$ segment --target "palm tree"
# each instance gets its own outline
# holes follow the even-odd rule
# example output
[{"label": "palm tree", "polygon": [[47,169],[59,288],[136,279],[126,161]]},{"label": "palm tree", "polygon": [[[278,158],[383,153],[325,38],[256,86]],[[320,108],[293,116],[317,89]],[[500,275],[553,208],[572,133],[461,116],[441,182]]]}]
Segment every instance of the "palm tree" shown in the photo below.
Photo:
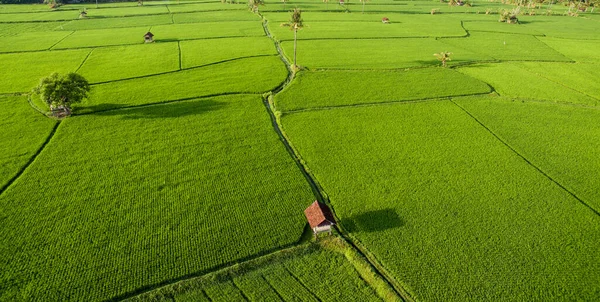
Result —
[{"label": "palm tree", "polygon": [[358,1],[362,2],[362,13],[364,14],[365,3],[369,0],[360,0]]},{"label": "palm tree", "polygon": [[248,5],[252,12],[257,13],[258,13],[258,6],[260,5],[264,6],[265,5],[264,0],[249,0]]},{"label": "palm tree", "polygon": [[285,26],[290,27],[291,30],[294,31],[294,53],[293,68],[296,69],[297,67],[296,61],[297,47],[297,31],[303,28],[303,21],[301,17],[301,11],[299,8],[295,8],[293,12],[292,13],[291,20],[287,23],[282,23],[281,26]]},{"label": "palm tree", "polygon": [[434,54],[437,58],[439,60],[442,62],[442,66],[445,67],[447,67],[447,61],[449,61],[451,60],[450,55],[453,53],[444,51],[444,52]]}]

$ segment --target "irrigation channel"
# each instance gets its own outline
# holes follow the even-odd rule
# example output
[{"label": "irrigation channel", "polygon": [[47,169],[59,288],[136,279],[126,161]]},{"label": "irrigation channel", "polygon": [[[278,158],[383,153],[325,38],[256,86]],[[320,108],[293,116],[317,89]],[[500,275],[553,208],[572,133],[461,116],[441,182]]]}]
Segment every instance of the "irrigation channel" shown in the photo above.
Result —
[{"label": "irrigation channel", "polygon": [[279,136],[286,149],[295,162],[309,184],[317,200],[328,205],[330,207],[336,221],[335,227],[337,231],[344,240],[361,255],[366,259],[373,270],[375,272],[390,285],[393,290],[405,301],[414,301],[407,291],[395,280],[372,254],[353,236],[346,231],[343,226],[339,224],[340,220],[335,211],[326,194],[316,179],[311,173],[299,154],[290,142],[289,138],[282,130],[281,121],[274,106],[273,98],[290,84],[294,80],[296,72],[284,54],[279,41],[273,37],[268,27],[268,22],[263,15],[259,13],[259,15],[263,20],[263,28],[267,37],[272,40],[276,48],[280,58],[285,65],[288,71],[288,78],[279,86],[263,97],[263,102],[271,118],[274,129]]}]

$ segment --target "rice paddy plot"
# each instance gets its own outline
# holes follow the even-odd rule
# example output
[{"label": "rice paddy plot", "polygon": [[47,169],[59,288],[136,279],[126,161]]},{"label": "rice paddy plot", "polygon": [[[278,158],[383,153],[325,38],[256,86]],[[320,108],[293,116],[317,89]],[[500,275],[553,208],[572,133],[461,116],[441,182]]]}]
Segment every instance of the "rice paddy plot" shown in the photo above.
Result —
[{"label": "rice paddy plot", "polygon": [[407,290],[415,300],[431,301],[532,300],[595,300],[600,290],[596,275],[600,269],[600,217],[543,175],[508,148],[457,106],[448,101],[332,109],[286,114],[282,116],[283,129],[306,164],[327,194],[342,226],[360,241]]},{"label": "rice paddy plot", "polygon": [[73,10],[68,10],[62,11],[57,11],[38,12],[28,13],[13,13],[1,14],[0,17],[2,22],[17,22],[40,21],[56,21],[73,20],[79,18],[79,11]]},{"label": "rice paddy plot", "polygon": [[[350,22],[346,21],[326,22],[317,22],[307,23],[304,29],[298,32],[297,36],[299,40],[312,39],[356,39],[360,38],[364,39],[383,38],[420,37],[442,37],[453,36],[458,37],[467,35],[462,28],[459,21],[450,21],[446,19],[436,19],[428,20],[424,18],[419,22],[407,22],[405,23],[401,20],[388,24],[383,24],[380,17],[374,17],[372,22]],[[278,24],[273,24],[269,23],[270,32],[279,40],[293,40],[294,34],[288,27],[283,27]]]},{"label": "rice paddy plot", "polygon": [[[487,21],[464,21],[464,28],[470,31],[485,32],[504,33],[521,34],[539,36],[544,36],[543,32],[541,32],[535,29],[531,28],[530,23],[515,25],[498,22],[497,18],[499,18],[498,15],[494,15]],[[536,22],[535,19],[530,22]]]},{"label": "rice paddy plot", "polygon": [[[431,68],[406,71],[336,71],[308,72],[300,73],[296,80],[275,97],[275,104],[278,110],[287,111],[338,106],[416,100],[475,94],[483,94],[491,92],[491,88],[483,82],[469,76],[465,76],[453,70],[440,68]],[[432,86],[436,87],[435,91],[430,90]]]},{"label": "rice paddy plot", "polygon": [[[307,24],[311,22],[332,21],[352,21],[356,22],[365,21],[374,21],[381,20],[381,16],[372,14],[337,13],[333,12],[311,11],[302,11],[302,20]],[[282,22],[286,22],[290,20],[291,16],[290,12],[266,12],[262,14],[269,22],[273,22],[274,24],[278,24]],[[405,15],[393,13],[385,15],[393,19],[398,20],[407,16]],[[332,7],[338,4],[333,2],[328,3]],[[392,17],[396,15],[396,19]]]},{"label": "rice paddy plot", "polygon": [[459,101],[460,104],[535,165],[573,192],[591,206],[600,212],[600,193],[597,189],[600,185],[599,178],[590,176],[595,174],[600,168],[600,160],[596,154],[600,148],[600,127],[597,122],[600,118],[600,111],[593,109],[574,106],[532,102],[515,102],[504,99],[483,99],[477,101],[467,100]]},{"label": "rice paddy plot", "polygon": [[0,35],[14,35],[33,32],[48,32],[61,28],[59,27],[69,21],[60,21],[58,22],[40,22],[18,23],[0,23]]},{"label": "rice paddy plot", "polygon": [[194,23],[152,26],[152,32],[155,36],[155,41],[167,41],[193,39],[210,38],[239,37],[246,37],[265,36],[263,28],[259,21],[236,21],[232,22],[212,22]]},{"label": "rice paddy plot", "polygon": [[[441,65],[433,54],[443,51],[449,51],[453,53],[448,64],[450,66],[461,63],[492,59],[491,57],[467,50],[458,46],[450,46],[432,38],[404,38],[400,39],[379,39],[357,40],[348,39],[297,41],[297,61],[299,65],[314,69],[390,69],[425,66]],[[293,61],[293,41],[286,41],[281,43],[284,52],[289,61]]]},{"label": "rice paddy plot", "polygon": [[[397,4],[393,5],[387,4],[378,4],[366,2],[364,9],[365,13],[382,13],[393,12],[407,14],[421,14],[427,17],[432,9],[437,9],[439,13],[457,13],[474,12],[475,9],[468,7],[450,7],[446,4],[439,3],[429,4],[433,2],[427,2],[427,5],[407,5]],[[346,5],[351,12],[356,13],[361,13],[363,9],[363,6],[361,2],[355,0],[355,3],[350,3]]]},{"label": "rice paddy plot", "polygon": [[19,34],[10,34],[0,33],[0,52],[8,52],[31,51],[47,50],[62,39],[72,33],[70,32],[27,32]]},{"label": "rice paddy plot", "polygon": [[[194,282],[190,289],[172,294],[175,301],[198,301],[208,297],[213,301],[234,301],[238,300],[263,301],[382,301],[360,276],[349,261],[341,253],[322,248],[310,246],[311,247],[301,247],[292,254],[285,256],[277,261],[272,261],[240,273],[233,272],[219,276],[213,276],[214,280],[204,278]],[[241,296],[247,299],[235,299]]]},{"label": "rice paddy plot", "polygon": [[532,72],[541,77],[545,78],[593,98],[600,102],[600,82],[597,80],[600,79],[600,66],[593,64],[575,63],[577,64],[568,64],[549,62],[550,63],[524,62],[519,65],[530,72]]},{"label": "rice paddy plot", "polygon": [[143,16],[139,16],[123,18],[100,18],[94,19],[90,18],[74,20],[63,24],[58,28],[61,30],[85,30],[102,29],[115,28],[138,27],[149,27],[154,25],[173,24],[171,15],[163,14],[165,15]]},{"label": "rice paddy plot", "polygon": [[106,47],[94,49],[85,62],[77,72],[82,75],[91,83],[103,82],[150,75],[179,70],[179,52],[177,42],[170,43],[157,43],[137,45],[120,46]]},{"label": "rice paddy plot", "polygon": [[47,5],[37,4],[26,4],[14,5],[2,4],[4,5],[0,5],[0,12],[1,14],[12,13],[22,13],[41,12],[45,12],[49,11],[49,9]]},{"label": "rice paddy plot", "polygon": [[212,95],[247,93],[259,94],[270,91],[283,82],[287,76],[287,70],[277,56],[266,57],[248,58],[197,68],[159,75],[101,84],[93,86],[89,99],[73,107],[80,113],[140,105],[173,101]]},{"label": "rice paddy plot", "polygon": [[[597,33],[600,32],[600,22],[584,18],[569,18],[553,16],[520,16],[519,20],[525,22],[527,26],[545,34],[545,36],[569,39],[589,39],[600,40],[600,35]],[[564,7],[565,13],[568,9],[568,7]]]},{"label": "rice paddy plot", "polygon": [[51,142],[14,184],[0,196],[0,272],[0,300],[28,299],[90,301],[116,299],[121,295],[208,270],[292,244],[299,240],[306,224],[303,210],[314,197],[309,187],[272,128],[260,95],[244,95],[212,98],[69,118],[62,121]]},{"label": "rice paddy plot", "polygon": [[53,49],[58,49],[81,48],[89,47],[112,46],[119,45],[140,44],[144,44],[144,36],[151,27],[131,27],[129,28],[122,28],[100,29],[75,31],[74,33],[53,47]]},{"label": "rice paddy plot", "polygon": [[439,40],[450,46],[459,47],[491,57],[500,60],[507,60],[514,61],[518,60],[523,61],[527,60],[532,61],[569,61],[571,60],[550,47],[533,36],[514,34],[509,34],[476,32],[472,32],[470,36],[466,38],[457,39],[451,38]]},{"label": "rice paddy plot", "polygon": [[[318,2],[310,2],[296,3],[292,1],[286,2],[284,10],[284,6],[282,2],[277,1],[271,4],[268,3],[264,6],[260,6],[259,9],[260,12],[273,12],[292,11],[296,7],[300,8],[303,12],[314,11],[321,11],[326,10],[326,4]],[[334,1],[330,1],[329,5],[331,12],[336,12],[345,13],[347,10]]]},{"label": "rice paddy plot", "polygon": [[0,105],[3,109],[0,116],[0,128],[3,129],[0,133],[0,188],[3,188],[28,162],[41,146],[51,132],[56,122],[34,112],[24,96],[0,96]]},{"label": "rice paddy plot", "polygon": [[[496,92],[505,97],[534,100],[543,100],[566,103],[593,105],[598,105],[599,101],[576,90],[564,86],[548,79],[544,76],[538,75],[519,63],[489,63],[491,64],[476,65],[458,69],[458,71],[490,84]],[[560,66],[567,68],[571,64],[563,63]]]},{"label": "rice paddy plot", "polygon": [[242,11],[212,11],[208,12],[186,13],[181,13],[173,14],[172,16],[174,23],[188,23],[211,22],[231,22],[232,20],[239,21],[260,21],[261,18],[257,15],[244,10]]},{"label": "rice paddy plot", "polygon": [[[196,3],[190,3],[178,5],[170,5],[168,6],[171,13],[177,14],[178,13],[194,12],[211,11],[223,11],[242,10],[247,11],[248,7],[247,3],[242,1],[238,1],[238,3],[233,4],[223,3],[215,1],[216,2]],[[251,14],[250,11],[246,13]]]},{"label": "rice paddy plot", "polygon": [[34,52],[20,53],[0,54],[0,65],[2,68],[3,79],[0,83],[0,93],[28,92],[38,84],[41,78],[45,77],[54,72],[64,73],[69,72],[74,72],[83,61],[90,51],[88,48],[87,50],[76,50],[54,51]]},{"label": "rice paddy plot", "polygon": [[169,14],[169,9],[164,5],[151,5],[137,6],[133,7],[106,8],[98,9],[93,8],[87,9],[87,18],[102,18],[121,17],[125,17],[143,15],[148,15]]},{"label": "rice paddy plot", "polygon": [[597,49],[600,49],[600,40],[578,40],[557,38],[541,37],[540,36],[540,40],[567,57],[578,62],[597,63]]},{"label": "rice paddy plot", "polygon": [[233,38],[211,39],[187,41],[180,42],[182,67],[186,68],[204,65],[222,61],[246,57],[264,55],[277,55],[277,51],[272,41],[266,37],[243,37],[241,38]]}]

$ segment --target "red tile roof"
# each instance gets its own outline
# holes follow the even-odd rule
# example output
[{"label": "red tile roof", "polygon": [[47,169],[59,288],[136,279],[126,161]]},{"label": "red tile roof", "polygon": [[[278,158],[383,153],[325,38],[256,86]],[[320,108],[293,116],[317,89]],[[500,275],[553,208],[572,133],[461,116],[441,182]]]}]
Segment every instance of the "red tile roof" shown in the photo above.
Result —
[{"label": "red tile roof", "polygon": [[331,211],[328,206],[317,201],[315,201],[304,211],[307,219],[312,229],[313,228],[319,226],[325,222],[328,224],[333,225],[335,224],[335,220]]}]

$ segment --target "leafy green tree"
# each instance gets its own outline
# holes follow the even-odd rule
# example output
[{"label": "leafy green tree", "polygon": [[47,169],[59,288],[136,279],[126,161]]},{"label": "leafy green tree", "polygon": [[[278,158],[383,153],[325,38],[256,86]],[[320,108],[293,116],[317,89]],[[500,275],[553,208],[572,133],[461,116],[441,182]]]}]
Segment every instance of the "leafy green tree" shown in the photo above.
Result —
[{"label": "leafy green tree", "polygon": [[444,51],[444,52],[434,54],[434,56],[436,56],[438,60],[442,62],[442,66],[445,67],[447,67],[447,61],[451,61],[450,55],[453,53],[449,52]]},{"label": "leafy green tree", "polygon": [[299,8],[295,8],[293,12],[292,13],[291,20],[287,23],[282,23],[281,26],[291,27],[290,28],[293,32],[294,30],[294,53],[293,68],[296,69],[297,67],[297,63],[296,59],[297,55],[297,32],[304,27],[303,22],[301,15],[301,11]]},{"label": "leafy green tree", "polygon": [[47,104],[54,113],[60,115],[71,115],[71,104],[80,102],[87,97],[90,90],[90,86],[87,80],[83,76],[72,72],[65,75],[61,75],[57,73],[53,73],[49,76],[41,79],[40,83],[33,90],[34,93],[39,94],[43,102]]},{"label": "leafy green tree", "polygon": [[258,7],[260,6],[264,6],[265,4],[264,0],[249,0],[248,5],[251,11],[255,13],[258,13],[259,11]]}]

